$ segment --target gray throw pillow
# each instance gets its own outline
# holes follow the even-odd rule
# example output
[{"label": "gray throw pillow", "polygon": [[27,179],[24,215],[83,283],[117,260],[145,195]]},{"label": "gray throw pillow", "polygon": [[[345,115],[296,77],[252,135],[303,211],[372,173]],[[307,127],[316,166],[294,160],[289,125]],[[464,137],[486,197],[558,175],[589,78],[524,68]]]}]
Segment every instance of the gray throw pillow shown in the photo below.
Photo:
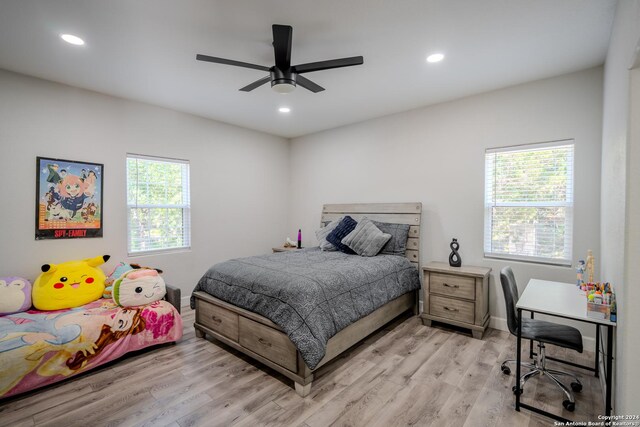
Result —
[{"label": "gray throw pillow", "polygon": [[369,257],[377,255],[380,251],[391,238],[390,234],[383,233],[379,228],[375,226],[373,222],[367,218],[363,218],[351,232],[341,240],[341,243],[347,246],[359,255]]},{"label": "gray throw pillow", "polygon": [[327,241],[326,238],[337,226],[341,221],[342,217],[330,222],[315,232],[319,245],[320,249],[324,251],[335,251],[338,249],[334,245]]},{"label": "gray throw pillow", "polygon": [[406,224],[383,223],[385,222],[371,221],[384,233],[391,234],[391,238],[379,253],[381,254],[405,256],[407,241],[410,225]]}]

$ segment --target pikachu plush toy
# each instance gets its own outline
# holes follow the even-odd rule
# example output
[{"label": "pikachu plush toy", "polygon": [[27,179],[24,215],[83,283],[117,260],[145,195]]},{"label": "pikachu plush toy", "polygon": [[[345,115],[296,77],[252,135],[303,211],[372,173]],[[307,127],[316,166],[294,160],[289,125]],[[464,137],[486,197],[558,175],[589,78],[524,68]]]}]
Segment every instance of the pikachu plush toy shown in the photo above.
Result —
[{"label": "pikachu plush toy", "polygon": [[59,264],[46,264],[41,267],[42,272],[33,283],[32,293],[33,304],[37,310],[59,310],[69,308],[78,307],[101,298],[105,287],[105,274],[98,266],[106,262],[111,256],[105,255],[82,260],[71,261]]}]

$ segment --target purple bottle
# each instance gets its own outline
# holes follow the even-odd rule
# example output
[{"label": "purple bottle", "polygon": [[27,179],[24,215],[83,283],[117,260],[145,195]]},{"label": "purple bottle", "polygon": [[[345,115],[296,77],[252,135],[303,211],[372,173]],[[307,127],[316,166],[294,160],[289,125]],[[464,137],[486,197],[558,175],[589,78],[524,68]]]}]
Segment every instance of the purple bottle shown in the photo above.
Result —
[{"label": "purple bottle", "polygon": [[302,240],[301,229],[298,230],[297,244],[297,248],[300,249],[302,248],[301,243],[302,245]]}]

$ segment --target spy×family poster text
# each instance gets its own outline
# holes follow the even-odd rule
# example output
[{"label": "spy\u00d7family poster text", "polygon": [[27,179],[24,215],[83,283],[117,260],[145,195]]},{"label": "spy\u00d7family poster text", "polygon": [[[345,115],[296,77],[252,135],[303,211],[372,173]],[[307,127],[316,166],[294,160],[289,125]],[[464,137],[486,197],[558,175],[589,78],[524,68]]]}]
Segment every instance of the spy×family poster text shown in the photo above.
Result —
[{"label": "spy\u00d7family poster text", "polygon": [[37,157],[36,196],[36,229],[35,236],[36,240],[47,239],[60,239],[94,237],[103,237],[103,164],[51,158]]}]

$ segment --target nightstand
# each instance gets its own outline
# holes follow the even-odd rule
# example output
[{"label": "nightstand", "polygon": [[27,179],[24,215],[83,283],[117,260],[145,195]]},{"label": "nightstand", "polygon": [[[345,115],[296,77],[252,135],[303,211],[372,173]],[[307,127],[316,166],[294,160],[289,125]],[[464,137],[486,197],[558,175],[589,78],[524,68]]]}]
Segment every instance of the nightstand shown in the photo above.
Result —
[{"label": "nightstand", "polygon": [[[273,247],[272,250],[273,253],[282,252],[299,250],[298,249],[297,247]],[[302,249],[304,248],[299,248]]]},{"label": "nightstand", "polygon": [[423,292],[424,310],[421,316],[424,325],[430,326],[432,321],[437,321],[465,328],[471,329],[474,338],[481,339],[483,334],[489,323],[489,274],[492,268],[470,266],[452,267],[446,263],[438,262],[431,262],[422,268],[423,276]]}]

